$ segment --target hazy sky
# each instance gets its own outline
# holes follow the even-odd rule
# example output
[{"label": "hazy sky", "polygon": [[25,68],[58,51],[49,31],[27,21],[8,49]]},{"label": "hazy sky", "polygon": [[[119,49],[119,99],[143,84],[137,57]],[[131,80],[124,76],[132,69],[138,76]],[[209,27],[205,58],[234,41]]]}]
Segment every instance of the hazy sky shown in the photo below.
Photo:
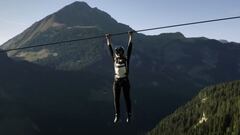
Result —
[{"label": "hazy sky", "polygon": [[[92,7],[96,7],[108,13],[119,22],[127,24],[135,30],[139,29],[155,27],[195,21],[233,16],[240,16],[240,0],[83,0],[86,2]],[[1,44],[18,34],[35,22],[50,14],[75,1],[76,0],[0,0],[0,44]],[[203,36],[216,39],[225,39],[231,41],[240,42],[240,19],[234,20],[219,22],[197,25],[160,30],[148,32],[144,34],[157,34],[167,32],[174,32],[179,31],[188,37],[196,37]]]}]

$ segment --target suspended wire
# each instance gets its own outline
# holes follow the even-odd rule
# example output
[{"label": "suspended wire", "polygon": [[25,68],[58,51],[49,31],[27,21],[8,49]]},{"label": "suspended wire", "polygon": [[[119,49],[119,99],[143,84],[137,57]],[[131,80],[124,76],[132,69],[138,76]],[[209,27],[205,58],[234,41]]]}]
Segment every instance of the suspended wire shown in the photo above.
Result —
[{"label": "suspended wire", "polygon": [[[228,20],[239,19],[240,17],[240,16],[235,16],[233,17],[221,18],[217,19],[207,20],[194,22],[178,24],[166,26],[152,28],[144,29],[133,31],[131,32],[135,33],[147,31],[149,31],[161,29],[165,29],[169,28],[185,26],[190,25],[200,24],[214,22]],[[58,44],[74,42],[78,41],[89,40],[100,38],[102,38],[106,36],[104,35],[97,35],[99,36],[95,36],[83,38],[74,39],[70,40],[66,40],[55,42],[48,43],[42,44],[33,45],[24,47],[15,48],[11,49],[1,50],[0,53],[8,52],[12,51],[21,50],[32,48],[42,47],[45,46],[49,46]],[[116,36],[126,34],[130,31],[126,31],[124,32],[114,33],[110,35],[112,36]]]}]

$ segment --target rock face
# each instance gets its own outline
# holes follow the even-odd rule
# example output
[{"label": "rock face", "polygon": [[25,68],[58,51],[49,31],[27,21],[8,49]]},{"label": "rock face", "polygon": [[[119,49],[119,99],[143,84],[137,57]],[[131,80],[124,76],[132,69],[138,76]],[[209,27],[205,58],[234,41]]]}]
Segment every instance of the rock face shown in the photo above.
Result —
[{"label": "rock face", "polygon": [[239,109],[240,99],[240,81],[233,81],[235,82],[226,83],[208,87],[203,89],[194,99],[178,109],[172,114],[161,120],[159,124],[148,134],[151,135],[201,135],[205,134],[207,135],[216,134],[220,135],[227,134],[232,134],[236,135],[240,134],[240,129],[239,131],[240,123],[240,113]]}]

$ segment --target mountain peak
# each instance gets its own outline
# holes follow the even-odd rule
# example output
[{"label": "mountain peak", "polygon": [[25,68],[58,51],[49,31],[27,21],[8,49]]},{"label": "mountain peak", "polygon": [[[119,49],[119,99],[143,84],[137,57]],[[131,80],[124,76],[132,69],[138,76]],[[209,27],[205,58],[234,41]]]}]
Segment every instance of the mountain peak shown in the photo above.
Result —
[{"label": "mountain peak", "polygon": [[[119,28],[114,30],[117,31],[130,30],[130,28],[128,26],[120,24],[113,18],[110,15],[103,11],[96,8],[94,8],[90,7],[87,3],[83,2],[76,1],[71,4],[64,7],[52,15],[54,15],[54,20],[58,23],[63,24],[68,27],[81,26],[87,26],[94,27],[106,31],[110,31],[110,32],[115,29],[113,28]],[[109,27],[110,25],[111,27],[111,28]]]},{"label": "mountain peak", "polygon": [[85,2],[80,1],[76,1],[64,7],[63,9],[80,9],[78,8],[83,9],[83,8],[86,9],[91,9],[91,7]]},{"label": "mountain peak", "polygon": [[55,13],[53,14],[56,22],[58,22],[67,26],[84,25],[92,25],[92,21],[95,19],[91,19],[96,16],[96,14],[93,10],[87,3],[83,2],[76,1],[71,4],[68,5],[64,7]]},{"label": "mountain peak", "polygon": [[74,14],[78,12],[86,12],[92,9],[87,3],[78,1],[76,1],[64,7],[57,12],[57,14],[63,14],[65,13],[70,14]]},{"label": "mountain peak", "polygon": [[175,39],[185,39],[185,37],[182,33],[178,32],[174,32],[176,33],[163,33],[159,35],[160,38],[165,39],[172,39],[170,40]]}]

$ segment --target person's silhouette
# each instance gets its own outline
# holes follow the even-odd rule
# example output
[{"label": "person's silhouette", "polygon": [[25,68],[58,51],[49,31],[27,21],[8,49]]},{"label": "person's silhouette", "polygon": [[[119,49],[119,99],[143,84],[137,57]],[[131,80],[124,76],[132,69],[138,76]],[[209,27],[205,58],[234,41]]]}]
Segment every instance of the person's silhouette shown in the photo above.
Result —
[{"label": "person's silhouette", "polygon": [[133,32],[129,32],[129,40],[128,44],[127,55],[125,55],[124,50],[124,48],[120,46],[121,47],[116,47],[114,52],[112,47],[111,36],[110,34],[106,34],[107,44],[109,48],[110,52],[114,65],[115,76],[114,77],[113,90],[114,100],[115,114],[114,123],[116,123],[119,121],[120,117],[120,94],[122,89],[125,98],[127,111],[127,117],[126,122],[129,123],[131,118],[132,112],[131,108],[130,89],[130,85],[128,77],[129,73],[130,55],[131,57],[132,47],[132,36]]}]

